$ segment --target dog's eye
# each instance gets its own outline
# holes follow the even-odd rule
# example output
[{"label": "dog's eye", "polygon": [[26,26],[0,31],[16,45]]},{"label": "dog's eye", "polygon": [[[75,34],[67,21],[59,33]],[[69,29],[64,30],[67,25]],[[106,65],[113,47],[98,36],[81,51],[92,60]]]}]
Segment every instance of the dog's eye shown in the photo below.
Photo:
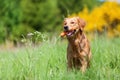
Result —
[{"label": "dog's eye", "polygon": [[76,22],[71,22],[71,24],[74,24]]}]

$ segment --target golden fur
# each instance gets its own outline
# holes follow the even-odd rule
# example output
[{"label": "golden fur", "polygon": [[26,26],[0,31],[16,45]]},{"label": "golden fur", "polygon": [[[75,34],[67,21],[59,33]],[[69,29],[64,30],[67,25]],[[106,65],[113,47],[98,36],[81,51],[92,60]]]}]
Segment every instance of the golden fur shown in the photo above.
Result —
[{"label": "golden fur", "polygon": [[78,17],[75,17],[71,18],[65,18],[64,22],[63,26],[64,24],[64,31],[61,35],[61,36],[65,36],[65,34],[68,40],[67,55],[67,66],[68,70],[73,69],[71,68],[79,69],[83,72],[85,72],[86,69],[90,66],[90,62],[91,54],[90,45],[88,40],[83,32],[83,30],[86,24],[84,20],[83,20]]}]

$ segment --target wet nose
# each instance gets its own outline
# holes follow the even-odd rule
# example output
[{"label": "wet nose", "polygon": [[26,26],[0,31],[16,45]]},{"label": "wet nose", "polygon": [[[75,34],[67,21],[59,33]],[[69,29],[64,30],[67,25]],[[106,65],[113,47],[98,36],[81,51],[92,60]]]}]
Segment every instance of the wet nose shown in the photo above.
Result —
[{"label": "wet nose", "polygon": [[64,30],[67,31],[68,30],[68,26],[64,26]]}]

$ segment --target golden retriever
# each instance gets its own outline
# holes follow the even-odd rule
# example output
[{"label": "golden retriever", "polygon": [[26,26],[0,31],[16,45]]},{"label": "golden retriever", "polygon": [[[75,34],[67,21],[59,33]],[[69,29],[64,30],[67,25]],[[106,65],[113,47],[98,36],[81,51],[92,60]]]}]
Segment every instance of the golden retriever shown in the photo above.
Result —
[{"label": "golden retriever", "polygon": [[62,38],[64,36],[66,36],[68,40],[67,55],[67,66],[68,70],[75,68],[75,69],[79,69],[83,72],[85,72],[85,71],[90,65],[91,54],[90,45],[88,39],[87,40],[85,33],[84,35],[83,30],[86,24],[86,22],[82,19],[78,17],[75,17],[71,18],[65,18],[64,21],[63,25],[64,32],[61,33]]}]

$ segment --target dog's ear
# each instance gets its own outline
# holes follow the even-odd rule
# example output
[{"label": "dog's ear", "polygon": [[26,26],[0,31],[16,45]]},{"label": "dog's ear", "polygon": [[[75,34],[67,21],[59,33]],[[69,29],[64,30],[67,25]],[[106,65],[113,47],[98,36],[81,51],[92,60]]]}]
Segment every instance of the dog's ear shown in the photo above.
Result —
[{"label": "dog's ear", "polygon": [[86,22],[82,19],[78,17],[77,18],[79,26],[79,28],[83,31],[84,28],[86,24]]}]

